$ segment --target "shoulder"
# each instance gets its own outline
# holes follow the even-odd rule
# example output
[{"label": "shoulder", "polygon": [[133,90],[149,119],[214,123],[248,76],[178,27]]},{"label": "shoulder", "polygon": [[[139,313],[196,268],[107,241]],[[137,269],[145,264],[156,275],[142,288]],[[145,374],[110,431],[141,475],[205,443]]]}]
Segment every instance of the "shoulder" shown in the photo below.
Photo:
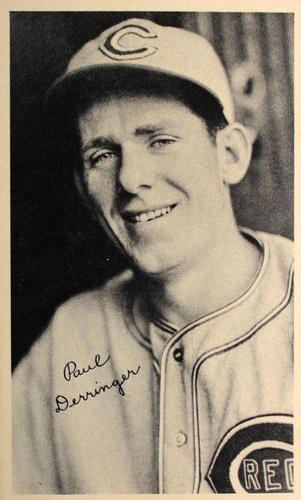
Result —
[{"label": "shoulder", "polygon": [[253,289],[256,290],[257,304],[266,304],[269,309],[272,305],[274,310],[281,311],[285,309],[289,306],[290,311],[293,303],[294,258],[293,245],[292,241],[279,235],[258,231],[241,228],[242,232],[257,242],[262,251],[262,256],[261,263]]},{"label": "shoulder", "polygon": [[268,270],[280,273],[285,276],[292,271],[294,260],[294,242],[280,235],[242,228],[242,230],[245,234],[249,235],[255,239],[263,249],[264,258],[266,262]]},{"label": "shoulder", "polygon": [[254,336],[254,341],[263,352],[265,346],[271,349],[271,355],[275,346],[282,349],[284,360],[285,352],[291,363],[291,358],[293,346],[293,335],[294,331],[293,318],[293,300],[294,296],[293,287],[293,241],[278,235],[246,229],[244,232],[254,238],[262,249],[262,256],[261,265],[254,283],[252,297],[254,299],[248,302],[252,305],[247,314],[251,317],[255,330],[261,334]]},{"label": "shoulder", "polygon": [[53,318],[54,321],[58,321],[63,318],[66,319],[69,317],[75,318],[80,317],[83,315],[98,314],[108,308],[113,309],[120,309],[122,300],[131,284],[133,277],[132,271],[127,270],[111,279],[99,288],[80,293],[72,297],[57,308],[56,312]]},{"label": "shoulder", "polygon": [[292,288],[292,280],[294,269],[294,255],[293,242],[290,240],[279,235],[266,233],[262,232],[258,232],[259,237],[264,245],[266,250],[268,263],[267,267],[270,272],[274,282],[278,281],[279,285],[283,283],[287,290]]},{"label": "shoulder", "polygon": [[279,257],[283,256],[287,257],[291,259],[293,258],[293,241],[277,234],[269,233],[259,231],[253,232],[258,235],[258,238],[269,245],[270,249],[274,252],[276,252]]},{"label": "shoulder", "polygon": [[133,276],[132,271],[125,271],[110,280],[98,289],[91,290],[75,295],[58,307],[46,328],[35,342],[29,352],[21,362],[21,366],[26,364],[29,371],[36,370],[33,365],[47,364],[51,359],[56,360],[62,356],[73,356],[92,350],[101,343],[104,349],[109,345],[113,338],[125,329],[124,311],[123,302],[128,296]]}]

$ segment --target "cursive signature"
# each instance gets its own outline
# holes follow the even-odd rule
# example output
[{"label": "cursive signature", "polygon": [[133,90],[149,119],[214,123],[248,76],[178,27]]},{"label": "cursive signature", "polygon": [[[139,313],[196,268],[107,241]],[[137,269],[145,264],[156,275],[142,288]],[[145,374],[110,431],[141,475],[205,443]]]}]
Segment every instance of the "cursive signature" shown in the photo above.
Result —
[{"label": "cursive signature", "polygon": [[[116,388],[121,396],[125,396],[125,392],[123,388],[123,384],[132,376],[137,375],[141,367],[139,365],[136,370],[128,369],[126,374],[121,374],[120,377],[116,378],[108,384],[100,385],[98,381],[95,381],[96,386],[91,391],[87,391],[83,393],[80,393],[75,397],[69,399],[65,396],[60,394],[56,396],[55,400],[56,404],[55,412],[58,413],[63,412],[70,408],[77,405],[82,402],[86,402],[89,398],[94,398],[114,388]],[[85,371],[81,371],[77,376],[82,375],[88,371],[97,367],[102,366],[109,361],[110,355],[105,362],[101,364],[96,364]],[[67,381],[71,381],[71,374],[69,375],[68,369],[66,373],[69,379],[65,377]],[[64,371],[64,377],[65,375],[65,370]],[[70,362],[75,364],[74,362]],[[73,371],[73,364],[72,369]]]},{"label": "cursive signature", "polygon": [[110,354],[105,361],[101,362],[99,354],[95,354],[95,364],[91,366],[90,364],[86,367],[81,368],[77,368],[77,364],[73,361],[70,361],[64,366],[63,375],[66,381],[70,381],[72,377],[76,378],[87,373],[92,370],[96,368],[104,366],[110,359]]}]

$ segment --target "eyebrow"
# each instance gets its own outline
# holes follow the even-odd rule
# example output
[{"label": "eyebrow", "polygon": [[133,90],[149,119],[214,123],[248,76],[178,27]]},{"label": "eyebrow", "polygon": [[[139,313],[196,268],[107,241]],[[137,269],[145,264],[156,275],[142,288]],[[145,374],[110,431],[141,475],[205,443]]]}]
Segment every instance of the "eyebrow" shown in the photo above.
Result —
[{"label": "eyebrow", "polygon": [[156,124],[147,124],[143,126],[139,127],[135,130],[135,135],[138,136],[145,135],[149,135],[155,132],[163,131],[167,126],[171,126],[173,124],[169,121],[163,121]]},{"label": "eyebrow", "polygon": [[118,145],[114,139],[110,137],[100,136],[99,136],[84,144],[82,141],[81,146],[81,153],[85,153],[90,149],[94,147],[110,148],[114,147],[114,148],[118,147]]},{"label": "eyebrow", "polygon": [[[89,149],[96,147],[109,148],[117,148],[119,145],[113,137],[99,136],[89,141],[85,145],[82,141],[81,151],[84,155]],[[150,135],[156,132],[160,132],[164,130],[168,126],[172,126],[172,122],[165,120],[156,124],[147,124],[137,128],[134,133],[135,136],[139,136]]]}]

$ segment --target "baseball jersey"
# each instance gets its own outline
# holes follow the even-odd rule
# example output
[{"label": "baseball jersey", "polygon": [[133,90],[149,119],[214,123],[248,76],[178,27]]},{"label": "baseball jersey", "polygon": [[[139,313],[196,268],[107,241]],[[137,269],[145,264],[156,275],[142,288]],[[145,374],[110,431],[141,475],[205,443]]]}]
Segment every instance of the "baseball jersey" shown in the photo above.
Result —
[{"label": "baseball jersey", "polygon": [[14,492],[23,494],[142,493],[176,493],[291,492],[293,488],[293,467],[292,396],[293,380],[292,359],[293,349],[292,330],[292,243],[279,236],[244,230],[262,248],[262,259],[256,276],[248,289],[225,307],[192,322],[180,330],[153,317],[143,302],[132,271],[126,271],[113,279],[100,289],[82,293],[70,299],[57,310],[48,327],[16,369],[13,378],[13,469]]}]

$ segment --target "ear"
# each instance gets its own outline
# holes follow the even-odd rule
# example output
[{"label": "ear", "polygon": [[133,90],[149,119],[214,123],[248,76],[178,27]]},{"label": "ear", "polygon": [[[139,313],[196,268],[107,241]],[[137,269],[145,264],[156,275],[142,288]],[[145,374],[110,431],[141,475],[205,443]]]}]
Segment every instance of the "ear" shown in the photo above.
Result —
[{"label": "ear", "polygon": [[252,150],[252,144],[251,139],[247,130],[244,126],[239,123],[235,122],[226,127],[218,133],[216,138],[218,158],[220,168],[222,177],[225,183],[230,184],[237,184],[243,179],[248,169],[250,162]]}]

